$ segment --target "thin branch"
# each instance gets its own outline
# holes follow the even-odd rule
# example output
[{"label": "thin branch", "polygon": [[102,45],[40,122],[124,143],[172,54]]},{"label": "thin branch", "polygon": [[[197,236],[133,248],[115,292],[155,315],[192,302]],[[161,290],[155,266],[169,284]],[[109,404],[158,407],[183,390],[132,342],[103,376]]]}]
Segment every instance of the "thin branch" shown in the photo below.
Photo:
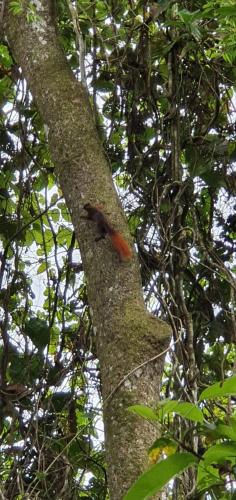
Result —
[{"label": "thin branch", "polygon": [[[162,356],[168,352],[170,348],[170,346],[168,346],[165,350],[158,354],[152,357],[140,364],[135,367],[124,376],[124,377],[112,391],[104,401],[104,405],[107,404],[110,399],[112,399],[114,395],[117,391],[124,383],[128,378],[141,368],[154,361]],[[180,341],[181,335],[181,331],[178,337],[174,342],[173,345]]]}]

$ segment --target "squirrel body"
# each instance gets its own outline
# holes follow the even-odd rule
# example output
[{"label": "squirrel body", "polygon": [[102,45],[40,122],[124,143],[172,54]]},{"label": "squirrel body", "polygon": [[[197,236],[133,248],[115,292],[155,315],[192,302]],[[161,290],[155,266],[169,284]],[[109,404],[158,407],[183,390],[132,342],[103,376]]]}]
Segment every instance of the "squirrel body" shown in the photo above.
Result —
[{"label": "squirrel body", "polygon": [[109,236],[113,247],[119,255],[121,261],[126,262],[124,261],[129,261],[132,257],[132,251],[128,243],[124,238],[120,232],[115,230],[110,224],[101,210],[101,209],[88,203],[84,205],[84,209],[86,210],[88,215],[87,218],[91,220],[97,224],[97,227],[100,234],[100,238],[105,238],[106,234]]}]

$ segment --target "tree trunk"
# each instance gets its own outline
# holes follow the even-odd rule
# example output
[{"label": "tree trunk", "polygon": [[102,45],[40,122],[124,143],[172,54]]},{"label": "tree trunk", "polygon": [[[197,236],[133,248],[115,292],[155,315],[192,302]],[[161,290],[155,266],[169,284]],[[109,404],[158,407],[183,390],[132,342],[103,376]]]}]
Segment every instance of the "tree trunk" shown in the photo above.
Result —
[{"label": "tree trunk", "polygon": [[83,207],[86,202],[103,204],[105,213],[109,215],[112,224],[122,232],[130,243],[130,236],[112,180],[110,170],[97,134],[87,93],[83,87],[76,79],[69,67],[59,43],[53,21],[50,16],[49,1],[34,1],[38,16],[32,21],[27,21],[26,12],[28,2],[25,2],[25,12],[21,15],[14,15],[8,10],[10,1],[6,2],[4,16],[5,35],[17,62],[22,68],[25,77],[43,119],[49,130],[49,145],[51,154],[58,172],[60,185],[70,212],[81,252],[88,290],[89,301],[93,317],[93,325],[97,340],[97,353],[100,362],[104,411],[105,439],[110,494],[112,499],[120,499],[132,483],[147,466],[147,449],[155,438],[155,430],[149,423],[126,412],[128,406],[137,403],[142,403],[153,406],[157,400],[164,359],[163,354],[155,361],[145,364],[124,380],[125,376],[132,370],[154,356],[160,354],[167,346],[170,334],[168,325],[147,313],[143,300],[138,262],[135,256],[130,263],[121,263],[107,239],[95,243],[96,231],[95,226],[81,217],[85,215]]}]

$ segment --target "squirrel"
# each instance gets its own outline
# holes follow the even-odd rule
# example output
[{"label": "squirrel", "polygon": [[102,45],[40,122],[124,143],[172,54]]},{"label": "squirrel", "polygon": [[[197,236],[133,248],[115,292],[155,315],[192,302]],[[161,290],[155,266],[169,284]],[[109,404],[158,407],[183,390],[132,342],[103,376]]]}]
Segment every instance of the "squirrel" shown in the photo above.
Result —
[{"label": "squirrel", "polygon": [[124,238],[121,233],[113,229],[103,213],[99,208],[90,204],[91,203],[85,203],[84,208],[88,214],[87,219],[91,220],[97,224],[97,227],[100,234],[100,237],[95,240],[98,241],[103,238],[107,235],[109,235],[113,247],[119,255],[121,261],[123,262],[131,260],[132,256],[132,251],[128,243]]}]

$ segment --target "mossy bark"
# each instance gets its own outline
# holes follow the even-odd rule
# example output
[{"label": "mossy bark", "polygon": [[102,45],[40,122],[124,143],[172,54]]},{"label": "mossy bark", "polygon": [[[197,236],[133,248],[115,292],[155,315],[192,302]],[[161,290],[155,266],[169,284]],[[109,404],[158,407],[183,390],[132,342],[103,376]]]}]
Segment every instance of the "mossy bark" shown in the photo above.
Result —
[{"label": "mossy bark", "polygon": [[105,434],[109,484],[111,499],[120,500],[128,488],[147,465],[147,449],[155,437],[155,429],[149,423],[130,414],[127,410],[128,405],[139,403],[154,405],[157,399],[163,366],[163,356],[137,370],[120,385],[121,380],[134,368],[165,349],[169,341],[170,331],[166,324],[148,314],[143,301],[138,263],[135,256],[130,263],[121,263],[107,240],[96,243],[94,226],[81,218],[83,205],[88,202],[102,204],[113,225],[121,231],[132,245],[125,220],[112,180],[110,170],[97,134],[88,96],[84,88],[76,79],[69,67],[59,43],[53,21],[50,16],[49,1],[37,0],[35,4],[37,11],[37,19],[28,23],[25,12],[19,16],[13,15],[8,9],[10,1],[6,1],[4,16],[4,27],[6,36],[16,60],[20,65],[42,117],[49,130],[49,145],[52,157],[57,168],[61,188],[71,215],[81,252],[87,282],[89,299],[93,317],[93,325],[96,333],[98,356],[100,362],[104,411]]}]

